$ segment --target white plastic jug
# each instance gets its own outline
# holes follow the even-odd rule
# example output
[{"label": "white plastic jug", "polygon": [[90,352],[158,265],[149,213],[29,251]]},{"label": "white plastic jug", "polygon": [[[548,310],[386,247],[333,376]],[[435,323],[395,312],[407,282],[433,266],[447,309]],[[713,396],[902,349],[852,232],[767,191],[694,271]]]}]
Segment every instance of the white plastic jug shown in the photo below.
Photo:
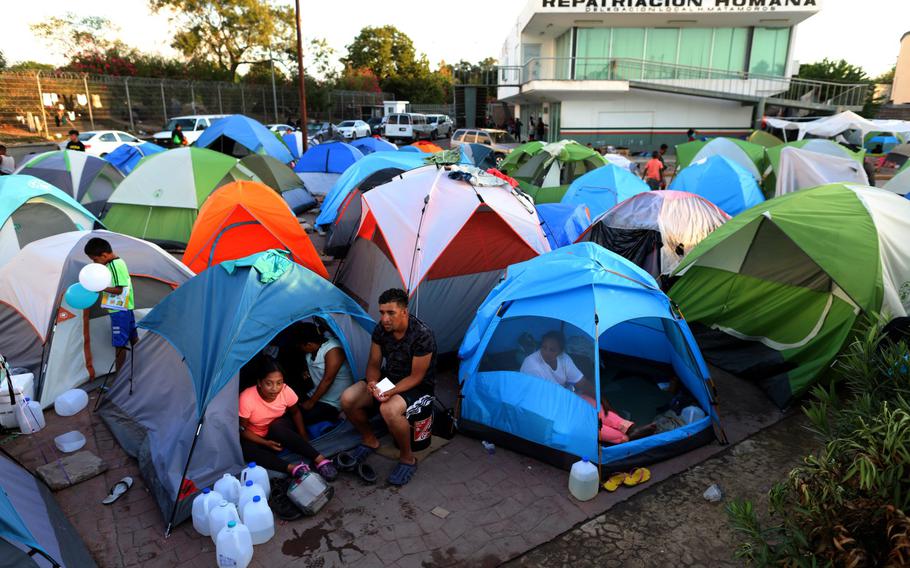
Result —
[{"label": "white plastic jug", "polygon": [[241,485],[237,478],[227,472],[218,480],[214,483],[214,490],[220,493],[224,499],[236,505],[238,504]]},{"label": "white plastic jug", "polygon": [[216,542],[218,533],[226,526],[229,521],[241,522],[234,504],[226,500],[222,499],[215,507],[210,510],[209,515],[209,530],[212,540]]},{"label": "white plastic jug", "polygon": [[16,420],[21,433],[26,434],[31,434],[39,431],[45,427],[45,421],[42,409],[40,403],[30,400],[27,396],[21,399],[16,407]]},{"label": "white plastic jug", "polygon": [[72,389],[63,393],[56,398],[54,404],[54,409],[57,414],[64,417],[75,415],[87,406],[89,398],[87,392],[81,389]]},{"label": "white plastic jug", "polygon": [[217,492],[213,491],[209,488],[204,488],[201,494],[197,495],[193,502],[192,509],[192,519],[194,529],[200,534],[204,536],[210,536],[209,515],[210,511],[222,501],[223,497]]},{"label": "white plastic jug", "polygon": [[250,502],[245,505],[242,511],[243,522],[246,525],[250,532],[253,545],[257,545],[265,543],[273,537],[275,533],[274,518],[271,510],[262,496],[255,495]]},{"label": "white plastic jug", "polygon": [[265,494],[262,488],[251,480],[247,480],[241,489],[238,504],[238,511],[241,517],[241,521],[246,525],[246,521],[243,516],[243,512],[246,505],[256,496],[260,496],[265,498]]},{"label": "white plastic jug", "polygon": [[573,497],[580,501],[586,501],[592,499],[597,495],[599,487],[599,477],[598,468],[583,457],[581,460],[573,464],[570,472],[568,488]]},{"label": "white plastic jug", "polygon": [[254,462],[250,462],[247,467],[242,470],[240,477],[241,484],[245,484],[246,481],[251,480],[262,488],[264,492],[266,500],[270,497],[270,482],[267,470]]},{"label": "white plastic jug", "polygon": [[215,539],[216,549],[216,560],[218,568],[246,568],[252,560],[253,551],[250,533],[246,526],[235,521],[229,521],[220,531]]}]

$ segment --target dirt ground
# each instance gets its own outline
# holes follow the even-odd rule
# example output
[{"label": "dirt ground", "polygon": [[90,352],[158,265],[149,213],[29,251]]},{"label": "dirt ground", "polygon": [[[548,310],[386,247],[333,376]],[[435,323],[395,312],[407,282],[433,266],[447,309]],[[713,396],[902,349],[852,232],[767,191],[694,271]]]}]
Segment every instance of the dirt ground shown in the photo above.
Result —
[{"label": "dirt ground", "polygon": [[[766,495],[773,483],[783,479],[791,469],[801,464],[803,456],[819,448],[821,442],[806,429],[807,421],[802,414],[794,414],[724,452],[617,505],[605,513],[573,528],[559,537],[528,552],[505,565],[513,568],[570,566],[574,568],[593,567],[707,566],[714,567],[743,565],[734,556],[737,540],[730,527],[724,505],[734,499],[751,499],[763,515],[767,510]],[[718,483],[726,495],[722,503],[709,503],[701,495],[713,483]]]}]

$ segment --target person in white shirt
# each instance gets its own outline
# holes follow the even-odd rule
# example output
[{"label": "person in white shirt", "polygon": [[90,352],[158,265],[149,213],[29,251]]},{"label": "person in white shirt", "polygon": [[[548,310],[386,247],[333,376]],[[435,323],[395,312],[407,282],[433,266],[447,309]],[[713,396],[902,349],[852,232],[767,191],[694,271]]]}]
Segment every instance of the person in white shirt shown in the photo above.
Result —
[{"label": "person in white shirt", "polygon": [[7,149],[5,145],[0,144],[0,175],[9,175],[13,173],[15,169],[15,161],[13,157],[7,155]]},{"label": "person in white shirt", "polygon": [[[587,402],[596,407],[595,401],[587,393],[596,394],[589,381],[583,381],[584,376],[572,359],[565,351],[566,340],[564,334],[556,330],[545,333],[542,337],[539,349],[525,358],[520,369],[520,373],[543,379],[579,393]],[[633,422],[624,419],[613,411],[607,399],[602,397],[602,406],[599,412],[600,428],[599,437],[602,442],[617,444],[651,435],[657,428],[653,423],[637,428]]]},{"label": "person in white shirt", "polygon": [[299,325],[296,330],[298,344],[305,357],[308,374],[314,386],[306,394],[306,398],[300,402],[304,422],[309,425],[324,421],[336,421],[341,413],[340,397],[343,391],[353,384],[353,375],[342,345],[338,339],[324,336],[315,324],[307,322]]}]

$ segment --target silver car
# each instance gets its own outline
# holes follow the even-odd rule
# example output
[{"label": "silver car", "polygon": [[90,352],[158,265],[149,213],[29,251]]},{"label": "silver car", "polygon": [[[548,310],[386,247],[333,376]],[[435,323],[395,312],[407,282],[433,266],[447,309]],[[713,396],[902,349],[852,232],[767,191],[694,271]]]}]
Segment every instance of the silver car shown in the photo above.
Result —
[{"label": "silver car", "polygon": [[450,147],[454,148],[463,144],[480,144],[488,147],[493,150],[496,163],[499,164],[513,149],[519,145],[512,135],[503,130],[493,129],[458,129],[452,136],[450,143]]},{"label": "silver car", "polygon": [[454,129],[454,123],[451,118],[446,115],[440,114],[426,114],[428,124],[432,126],[431,139],[444,138],[450,137]]}]

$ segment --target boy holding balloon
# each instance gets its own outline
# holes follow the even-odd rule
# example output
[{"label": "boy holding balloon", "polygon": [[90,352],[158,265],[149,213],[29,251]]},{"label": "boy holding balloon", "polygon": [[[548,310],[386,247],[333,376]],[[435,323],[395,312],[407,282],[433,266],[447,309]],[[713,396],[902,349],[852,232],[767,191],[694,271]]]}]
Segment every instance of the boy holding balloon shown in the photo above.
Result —
[{"label": "boy holding balloon", "polygon": [[116,370],[119,371],[125,359],[127,346],[135,344],[138,339],[137,328],[133,312],[134,300],[130,276],[126,263],[114,253],[109,242],[98,237],[89,239],[84,248],[85,254],[95,263],[107,267],[108,275],[101,274],[94,286],[101,294],[101,307],[107,310],[110,316],[112,331],[112,345],[116,348],[115,364]]}]

